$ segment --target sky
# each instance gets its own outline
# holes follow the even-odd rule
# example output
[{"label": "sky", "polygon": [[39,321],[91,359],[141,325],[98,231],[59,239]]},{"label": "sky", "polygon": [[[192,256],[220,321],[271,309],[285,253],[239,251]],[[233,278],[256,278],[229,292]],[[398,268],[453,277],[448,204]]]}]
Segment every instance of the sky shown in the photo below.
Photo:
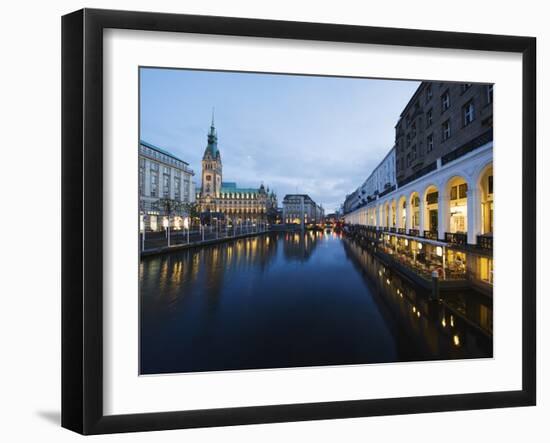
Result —
[{"label": "sky", "polygon": [[329,213],[338,209],[348,194],[354,191],[367,177],[393,146],[395,133],[394,128],[401,112],[419,85],[417,81],[366,79],[188,70],[175,69],[140,68],[140,138],[170,152],[188,163],[195,172],[196,186],[201,187],[201,161],[206,145],[213,109],[223,167],[223,181],[237,182],[239,187],[259,187],[262,183],[276,192],[280,206],[285,195],[291,193],[308,194]]}]

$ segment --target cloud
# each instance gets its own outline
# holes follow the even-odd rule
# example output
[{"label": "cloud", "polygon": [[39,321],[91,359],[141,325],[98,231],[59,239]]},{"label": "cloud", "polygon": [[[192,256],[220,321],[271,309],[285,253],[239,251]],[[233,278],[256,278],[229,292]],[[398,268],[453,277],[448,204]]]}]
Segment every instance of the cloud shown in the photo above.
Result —
[{"label": "cloud", "polygon": [[394,126],[401,110],[417,87],[418,82],[279,75],[228,73],[176,70],[152,70],[142,77],[141,118],[141,135],[148,141],[169,150],[190,164],[196,173],[196,182],[200,181],[201,161],[206,143],[206,136],[210,122],[212,105],[216,107],[216,126],[219,136],[218,145],[222,156],[224,181],[234,181],[244,187],[255,187],[263,183],[276,191],[280,202],[286,193],[306,193],[329,210],[336,210],[347,195],[361,184],[392,146],[394,138]]}]

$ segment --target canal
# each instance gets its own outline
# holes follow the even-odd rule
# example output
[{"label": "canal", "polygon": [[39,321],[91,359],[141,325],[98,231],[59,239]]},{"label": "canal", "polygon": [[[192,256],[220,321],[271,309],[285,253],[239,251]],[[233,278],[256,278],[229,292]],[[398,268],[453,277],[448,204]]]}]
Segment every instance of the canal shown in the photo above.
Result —
[{"label": "canal", "polygon": [[429,295],[382,264],[368,251],[340,234],[319,232],[280,232],[236,240],[209,246],[142,258],[140,265],[140,373],[146,374],[394,362],[492,357],[492,299],[473,290],[442,294],[443,301],[430,301]]}]

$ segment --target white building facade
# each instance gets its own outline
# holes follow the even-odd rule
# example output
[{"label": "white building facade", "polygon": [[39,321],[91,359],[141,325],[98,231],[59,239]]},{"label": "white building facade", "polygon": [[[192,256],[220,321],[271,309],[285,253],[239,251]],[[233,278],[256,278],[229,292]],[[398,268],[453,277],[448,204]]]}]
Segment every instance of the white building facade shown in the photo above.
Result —
[{"label": "white building facade", "polygon": [[322,206],[317,204],[306,194],[287,194],[283,200],[283,220],[285,224],[300,224],[303,222],[304,224],[319,223],[323,222],[324,218],[324,210]]},{"label": "white building facade", "polygon": [[361,186],[348,196],[345,203],[347,207],[345,212],[353,211],[374,199],[379,195],[392,190],[396,188],[395,153],[395,147],[393,147],[386,155]]},{"label": "white building facade", "polygon": [[439,255],[443,255],[449,264],[453,257],[460,258],[467,267],[469,278],[477,286],[486,289],[493,286],[494,261],[492,256],[494,236],[493,143],[492,141],[450,162],[444,164],[439,157],[435,170],[408,183],[352,212],[345,214],[345,222],[350,225],[359,225],[375,231],[384,241],[393,244],[400,238],[419,251],[422,246],[427,246],[431,243],[439,246]]},{"label": "white building facade", "polygon": [[165,150],[149,143],[144,141],[140,141],[139,150],[139,194],[140,216],[140,230],[159,231],[169,226],[173,229],[183,229],[190,205],[195,202],[195,186],[193,180],[194,173],[187,163]]},{"label": "white building facade", "polygon": [[[493,212],[494,208],[493,179],[493,141],[457,159],[445,164],[439,158],[435,170],[375,200],[352,212],[345,214],[346,223],[369,226],[400,233],[457,243],[477,245],[479,236],[493,235]],[[463,241],[456,241],[462,235]]]}]

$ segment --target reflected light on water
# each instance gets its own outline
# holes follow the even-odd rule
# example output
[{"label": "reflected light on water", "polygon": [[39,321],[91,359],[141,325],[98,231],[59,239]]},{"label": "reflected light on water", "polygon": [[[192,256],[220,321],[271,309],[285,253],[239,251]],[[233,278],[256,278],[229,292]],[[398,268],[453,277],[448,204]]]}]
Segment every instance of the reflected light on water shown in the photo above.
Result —
[{"label": "reflected light on water", "polygon": [[[142,373],[187,372],[212,370],[306,366],[482,357],[492,355],[492,348],[481,348],[478,340],[465,339],[476,333],[458,315],[452,316],[437,302],[427,301],[421,290],[390,267],[386,267],[369,251],[334,233],[293,232],[248,238],[146,258],[140,264],[140,350]],[[452,334],[448,334],[447,321],[453,326]]]},{"label": "reflected light on water", "polygon": [[453,337],[453,344],[456,346],[460,346],[460,340],[459,336],[455,334]]}]

